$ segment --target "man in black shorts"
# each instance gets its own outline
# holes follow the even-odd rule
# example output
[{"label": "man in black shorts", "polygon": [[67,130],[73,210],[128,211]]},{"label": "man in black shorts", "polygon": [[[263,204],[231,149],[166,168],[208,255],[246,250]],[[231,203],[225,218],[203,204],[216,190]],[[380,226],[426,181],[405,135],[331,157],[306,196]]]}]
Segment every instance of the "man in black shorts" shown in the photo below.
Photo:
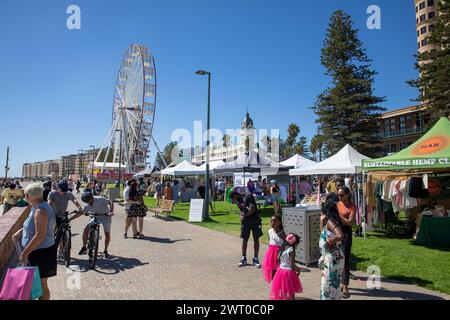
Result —
[{"label": "man in black shorts", "polygon": [[230,199],[237,205],[241,212],[240,216],[241,224],[241,238],[243,239],[242,250],[242,257],[239,264],[240,267],[247,265],[247,261],[246,257],[247,247],[248,240],[250,236],[250,232],[254,233],[253,234],[254,244],[254,252],[253,265],[258,268],[262,267],[258,259],[259,247],[259,238],[263,235],[262,228],[262,220],[259,214],[254,196],[250,193],[246,193],[245,195],[240,194],[234,191],[230,193]]}]

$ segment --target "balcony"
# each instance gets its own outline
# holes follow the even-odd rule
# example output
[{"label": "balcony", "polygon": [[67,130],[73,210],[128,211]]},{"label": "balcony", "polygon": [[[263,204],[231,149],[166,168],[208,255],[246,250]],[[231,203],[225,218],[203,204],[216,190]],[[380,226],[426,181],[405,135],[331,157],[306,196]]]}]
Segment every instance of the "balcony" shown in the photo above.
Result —
[{"label": "balcony", "polygon": [[415,127],[417,128],[412,128],[399,130],[393,131],[387,131],[380,133],[380,137],[381,136],[384,138],[391,138],[404,136],[414,134],[421,134],[426,131],[425,130],[423,127]]}]

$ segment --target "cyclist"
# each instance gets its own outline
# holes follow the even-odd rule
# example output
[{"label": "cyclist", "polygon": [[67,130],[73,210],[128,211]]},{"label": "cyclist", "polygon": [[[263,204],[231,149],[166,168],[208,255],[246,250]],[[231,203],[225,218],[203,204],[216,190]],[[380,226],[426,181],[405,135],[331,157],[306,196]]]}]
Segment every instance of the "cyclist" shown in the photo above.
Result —
[{"label": "cyclist", "polygon": [[[111,237],[111,226],[112,220],[111,218],[114,213],[114,206],[113,202],[103,197],[99,196],[93,196],[92,193],[86,192],[82,196],[82,201],[87,204],[84,208],[82,212],[76,214],[70,219],[72,220],[77,218],[84,214],[95,214],[100,215],[96,217],[98,223],[103,225],[105,236],[105,243],[104,256],[109,259],[108,248]],[[83,237],[83,242],[81,250],[79,251],[79,255],[85,255],[87,252],[87,244],[89,233],[90,227],[94,222],[94,218],[92,218],[87,225],[84,230]]]},{"label": "cyclist", "polygon": [[[65,218],[65,216],[68,207],[69,201],[72,201],[77,208],[81,211],[82,207],[71,192],[69,192],[69,187],[67,181],[61,179],[57,184],[57,191],[51,191],[48,195],[48,202],[52,209],[56,217],[57,231],[59,229]],[[63,249],[62,240],[59,246],[59,252],[58,256],[61,257]]]}]

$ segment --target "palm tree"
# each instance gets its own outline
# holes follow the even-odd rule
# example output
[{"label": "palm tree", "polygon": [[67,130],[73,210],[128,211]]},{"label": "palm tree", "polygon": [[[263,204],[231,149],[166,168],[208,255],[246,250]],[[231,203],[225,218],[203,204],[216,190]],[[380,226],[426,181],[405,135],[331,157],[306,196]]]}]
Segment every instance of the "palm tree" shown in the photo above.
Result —
[{"label": "palm tree", "polygon": [[317,152],[319,155],[319,161],[322,161],[322,153],[324,145],[324,140],[323,135],[317,134],[311,139],[310,148],[310,150],[313,154],[316,159],[317,159]]},{"label": "palm tree", "polygon": [[297,137],[300,132],[300,130],[299,126],[293,123],[289,125],[288,130],[288,136],[286,140],[286,144],[290,147],[293,148]]},{"label": "palm tree", "polygon": [[[171,161],[172,163],[172,152],[176,147],[178,150],[177,146],[177,142],[173,142],[173,141],[164,147],[164,148],[162,155],[167,164],[169,164]],[[156,157],[155,162],[156,165],[160,168],[164,168],[164,164],[160,157]]]}]

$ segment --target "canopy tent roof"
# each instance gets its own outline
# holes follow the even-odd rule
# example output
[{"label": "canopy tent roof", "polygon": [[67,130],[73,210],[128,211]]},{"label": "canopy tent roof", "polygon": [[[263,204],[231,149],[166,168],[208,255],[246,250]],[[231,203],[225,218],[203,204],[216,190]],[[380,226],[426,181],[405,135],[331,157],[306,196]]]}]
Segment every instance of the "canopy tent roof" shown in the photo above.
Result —
[{"label": "canopy tent roof", "polygon": [[153,166],[152,168],[149,167],[142,171],[134,175],[133,178],[138,178],[138,179],[146,176],[150,176],[158,172],[159,172],[159,168],[157,166]]},{"label": "canopy tent roof", "polygon": [[292,166],[296,169],[301,168],[305,168],[313,165],[317,163],[300,155],[297,154],[284,161],[280,162],[281,165],[288,166]]},{"label": "canopy tent roof", "polygon": [[438,169],[442,168],[445,169],[450,167],[450,120],[442,116],[439,121],[424,135],[414,143],[399,152],[392,155],[376,159],[368,160],[363,161],[363,169],[367,171],[378,170],[403,170]]},{"label": "canopy tent roof", "polygon": [[199,169],[197,166],[193,165],[187,161],[183,161],[174,167],[167,168],[161,171],[161,175],[181,176],[190,175],[194,175],[199,174]]},{"label": "canopy tent roof", "polygon": [[325,174],[349,174],[356,173],[361,166],[361,161],[369,158],[361,154],[351,146],[348,144],[341,149],[341,150],[331,157],[321,162],[315,164],[311,166],[305,168],[295,169],[290,170],[289,174],[293,176],[302,175]]},{"label": "canopy tent roof", "polygon": [[[212,173],[214,169],[220,166],[225,164],[225,162],[221,160],[216,160],[218,161],[211,161],[209,164],[209,169],[210,173]],[[198,167],[199,171],[198,175],[199,174],[206,174],[206,163],[205,163]]]},{"label": "canopy tent roof", "polygon": [[224,164],[215,168],[213,173],[225,173],[248,172],[260,172],[269,175],[276,175],[280,171],[286,171],[294,166],[284,166],[279,163],[262,156],[257,152],[252,150],[248,153],[243,153],[239,154],[237,159],[233,161]]}]

